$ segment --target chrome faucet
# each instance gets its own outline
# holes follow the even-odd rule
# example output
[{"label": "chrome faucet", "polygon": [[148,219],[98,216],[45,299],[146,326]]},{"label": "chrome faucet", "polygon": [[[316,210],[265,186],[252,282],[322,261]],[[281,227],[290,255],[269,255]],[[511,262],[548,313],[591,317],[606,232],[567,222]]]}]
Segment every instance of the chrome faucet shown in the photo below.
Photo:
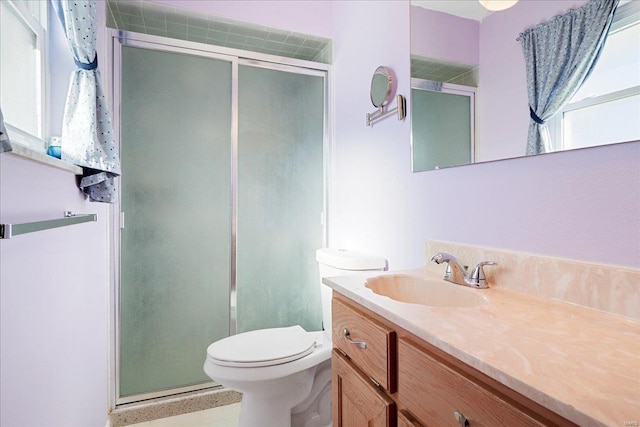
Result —
[{"label": "chrome faucet", "polygon": [[468,274],[468,268],[464,266],[451,254],[441,252],[434,255],[430,260],[438,264],[447,263],[443,279],[456,284],[468,286],[476,288],[488,288],[488,286],[483,268],[484,265],[496,265],[496,262],[492,261],[483,261],[477,264],[470,274]]}]

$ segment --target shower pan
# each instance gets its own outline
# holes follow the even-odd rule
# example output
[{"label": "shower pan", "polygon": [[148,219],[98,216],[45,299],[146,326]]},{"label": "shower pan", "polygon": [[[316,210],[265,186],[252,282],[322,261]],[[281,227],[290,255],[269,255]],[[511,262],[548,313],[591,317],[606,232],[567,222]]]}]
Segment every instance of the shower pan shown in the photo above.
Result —
[{"label": "shower pan", "polygon": [[202,367],[208,344],[229,335],[250,330],[298,324],[309,330],[321,330],[321,308],[314,251],[325,244],[327,137],[327,65],[121,31],[113,31],[113,81],[115,129],[119,136],[122,160],[121,201],[113,207],[114,294],[113,298],[114,362],[112,367],[116,405],[217,386],[204,373]]}]

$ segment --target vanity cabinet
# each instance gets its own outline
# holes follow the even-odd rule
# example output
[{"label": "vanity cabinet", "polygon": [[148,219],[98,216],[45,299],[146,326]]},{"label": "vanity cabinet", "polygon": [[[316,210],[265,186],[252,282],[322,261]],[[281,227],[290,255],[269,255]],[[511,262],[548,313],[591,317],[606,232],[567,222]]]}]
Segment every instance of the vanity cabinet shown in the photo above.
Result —
[{"label": "vanity cabinet", "polygon": [[332,399],[334,403],[332,409],[333,426],[340,427],[358,426],[383,427],[394,425],[393,419],[396,415],[396,406],[394,401],[370,382],[368,378],[343,355],[334,349],[332,355]]},{"label": "vanity cabinet", "polygon": [[575,426],[576,425],[469,366],[342,295],[334,292],[332,331],[334,349],[332,359],[333,381],[333,425],[348,427],[366,425],[398,427],[484,426],[491,427]]}]

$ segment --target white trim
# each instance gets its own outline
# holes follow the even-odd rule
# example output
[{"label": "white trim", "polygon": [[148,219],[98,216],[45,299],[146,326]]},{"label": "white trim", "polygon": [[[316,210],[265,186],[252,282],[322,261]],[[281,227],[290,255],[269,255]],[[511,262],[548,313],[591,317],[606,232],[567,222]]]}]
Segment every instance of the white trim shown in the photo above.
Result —
[{"label": "white trim", "polygon": [[632,96],[640,94],[640,85],[638,85],[616,91],[607,93],[597,96],[586,98],[576,102],[568,104],[560,111],[564,113],[576,110],[589,107]]},{"label": "white trim", "polygon": [[5,121],[5,126],[11,142],[12,146],[19,145],[26,148],[36,152],[44,154],[46,151],[46,144],[44,140],[25,131]]},{"label": "white trim", "polygon": [[12,151],[1,153],[19,157],[70,172],[76,175],[82,175],[82,168],[67,162],[32,149],[19,144],[12,144]]}]

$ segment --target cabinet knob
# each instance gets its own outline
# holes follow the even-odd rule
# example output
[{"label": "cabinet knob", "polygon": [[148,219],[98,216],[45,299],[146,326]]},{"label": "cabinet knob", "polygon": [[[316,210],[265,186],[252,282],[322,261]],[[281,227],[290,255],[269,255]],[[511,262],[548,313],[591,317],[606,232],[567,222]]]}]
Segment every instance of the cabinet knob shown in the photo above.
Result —
[{"label": "cabinet knob", "polygon": [[468,427],[470,426],[469,422],[465,416],[460,412],[458,411],[454,411],[454,417],[461,427]]},{"label": "cabinet knob", "polygon": [[366,342],[362,341],[352,340],[350,337],[350,333],[348,329],[344,327],[343,332],[343,337],[350,343],[362,349],[366,349],[367,345]]}]

